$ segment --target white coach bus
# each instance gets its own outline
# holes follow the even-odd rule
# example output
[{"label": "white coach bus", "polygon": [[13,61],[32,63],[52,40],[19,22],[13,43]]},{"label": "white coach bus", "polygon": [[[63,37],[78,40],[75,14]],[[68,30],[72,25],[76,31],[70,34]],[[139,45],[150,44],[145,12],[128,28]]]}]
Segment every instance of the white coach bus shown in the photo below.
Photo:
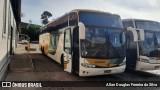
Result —
[{"label": "white coach bus", "polygon": [[[159,23],[154,21],[138,19],[124,19],[123,21],[123,25],[125,28],[130,27],[138,29],[140,31],[137,31],[139,35],[138,39],[139,38],[144,37],[144,39],[143,41],[135,42],[132,41],[132,36],[129,35],[129,34],[126,36],[127,40],[126,39],[127,44],[127,48],[126,53],[127,53],[126,57],[127,63],[126,61],[127,67],[127,68],[137,70],[153,70],[160,69],[160,51],[157,49],[159,49],[160,41],[160,30]],[[143,32],[141,35],[140,32]]]},{"label": "white coach bus", "polygon": [[40,36],[39,38],[40,48],[43,54],[45,54],[62,65],[65,71],[70,72],[75,72],[79,74],[79,76],[87,76],[100,75],[111,74],[120,73],[124,72],[126,64],[125,40],[125,36],[121,19],[119,15],[112,14],[104,12],[92,10],[82,10],[78,9],[70,12],[42,27],[42,31]]}]

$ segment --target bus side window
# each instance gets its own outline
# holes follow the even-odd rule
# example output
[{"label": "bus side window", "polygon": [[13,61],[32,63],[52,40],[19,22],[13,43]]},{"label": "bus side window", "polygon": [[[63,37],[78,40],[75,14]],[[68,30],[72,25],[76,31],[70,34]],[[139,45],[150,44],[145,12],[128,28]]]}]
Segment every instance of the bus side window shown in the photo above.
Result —
[{"label": "bus side window", "polygon": [[71,54],[71,33],[70,35],[71,31],[72,30],[68,29],[66,31],[65,29],[64,36],[64,51],[69,54]]}]

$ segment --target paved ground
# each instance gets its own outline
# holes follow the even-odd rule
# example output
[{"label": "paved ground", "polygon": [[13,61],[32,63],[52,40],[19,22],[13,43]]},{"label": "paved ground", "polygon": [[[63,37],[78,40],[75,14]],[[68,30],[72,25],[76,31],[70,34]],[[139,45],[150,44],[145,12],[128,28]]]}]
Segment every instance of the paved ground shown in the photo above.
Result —
[{"label": "paved ground", "polygon": [[149,71],[145,71],[147,72],[155,74],[160,75],[160,70],[153,70]]},{"label": "paved ground", "polygon": [[26,54],[18,54],[13,56],[11,61],[10,64],[10,71],[30,71],[34,69],[33,63],[31,58],[30,55]]},{"label": "paved ground", "polygon": [[[25,51],[25,46],[23,45],[17,45],[20,46],[16,49],[15,54],[15,56],[11,59],[14,60],[19,60],[15,58],[17,57],[23,57],[25,54],[24,60],[29,57],[31,57],[31,63],[32,63],[34,67],[33,68],[28,70],[24,70],[23,67],[22,68],[23,70],[11,69],[8,74],[6,78],[6,81],[94,81],[92,82],[97,81],[160,81],[160,74],[155,74],[151,72],[150,73],[146,72],[128,71],[125,72],[120,74],[110,75],[97,76],[89,77],[80,77],[76,74],[71,74],[63,71],[62,67],[56,62],[51,59],[47,57],[42,55],[38,49],[38,45],[36,44],[31,44],[31,48],[35,49],[34,50],[29,52]],[[128,88],[121,88],[115,87],[117,88],[112,87],[102,88],[75,88],[71,87],[73,88],[52,88],[54,90],[78,90],[82,89],[86,90],[90,89],[91,90],[128,90],[128,89]],[[160,88],[155,88],[151,87],[153,88],[129,88],[130,89],[133,90],[160,90]],[[16,90],[20,89],[21,90],[22,88],[7,88],[4,90]],[[41,90],[42,88],[29,88],[32,90]],[[47,90],[51,90],[51,88],[43,88],[43,89]],[[160,71],[155,71],[158,72]],[[35,50],[36,48],[36,52]],[[22,59],[24,58],[20,58]],[[29,66],[28,68],[30,68]],[[27,88],[26,90],[28,90]]]},{"label": "paved ground", "polygon": [[[9,73],[6,79],[6,80],[11,81],[22,81],[20,80],[27,81],[49,81],[68,81],[98,81],[117,80],[122,81],[120,80],[131,81],[129,80],[136,81],[151,81],[149,80],[156,81],[160,81],[160,76],[155,74],[145,72],[131,71],[127,71],[121,74],[109,75],[98,76],[86,77],[80,77],[76,74],[71,74],[63,71],[62,67],[56,62],[49,58],[40,54],[26,54],[30,56],[31,56],[34,67],[34,70],[31,71],[17,72],[17,70],[13,70],[10,72]],[[18,76],[17,78],[13,78],[14,76]],[[23,78],[24,77],[26,78]]]}]

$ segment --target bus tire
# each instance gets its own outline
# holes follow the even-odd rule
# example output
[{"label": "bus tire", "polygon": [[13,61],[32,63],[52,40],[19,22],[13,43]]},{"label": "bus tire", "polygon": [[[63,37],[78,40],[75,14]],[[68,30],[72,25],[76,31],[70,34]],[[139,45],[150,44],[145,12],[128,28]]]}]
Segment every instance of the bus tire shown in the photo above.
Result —
[{"label": "bus tire", "polygon": [[61,65],[64,71],[64,55],[62,53],[61,58]]}]

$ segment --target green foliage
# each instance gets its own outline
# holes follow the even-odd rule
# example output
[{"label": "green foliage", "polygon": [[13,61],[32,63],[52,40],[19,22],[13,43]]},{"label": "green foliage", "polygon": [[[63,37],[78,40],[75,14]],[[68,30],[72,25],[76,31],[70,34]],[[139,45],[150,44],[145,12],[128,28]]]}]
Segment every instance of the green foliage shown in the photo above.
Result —
[{"label": "green foliage", "polygon": [[44,11],[41,16],[42,22],[42,24],[46,25],[49,21],[48,22],[48,18],[52,17],[52,14],[50,12],[46,11]]},{"label": "green foliage", "polygon": [[38,41],[39,39],[40,30],[40,26],[34,25],[32,24],[31,23],[26,31],[26,34],[30,37],[30,41]]}]

